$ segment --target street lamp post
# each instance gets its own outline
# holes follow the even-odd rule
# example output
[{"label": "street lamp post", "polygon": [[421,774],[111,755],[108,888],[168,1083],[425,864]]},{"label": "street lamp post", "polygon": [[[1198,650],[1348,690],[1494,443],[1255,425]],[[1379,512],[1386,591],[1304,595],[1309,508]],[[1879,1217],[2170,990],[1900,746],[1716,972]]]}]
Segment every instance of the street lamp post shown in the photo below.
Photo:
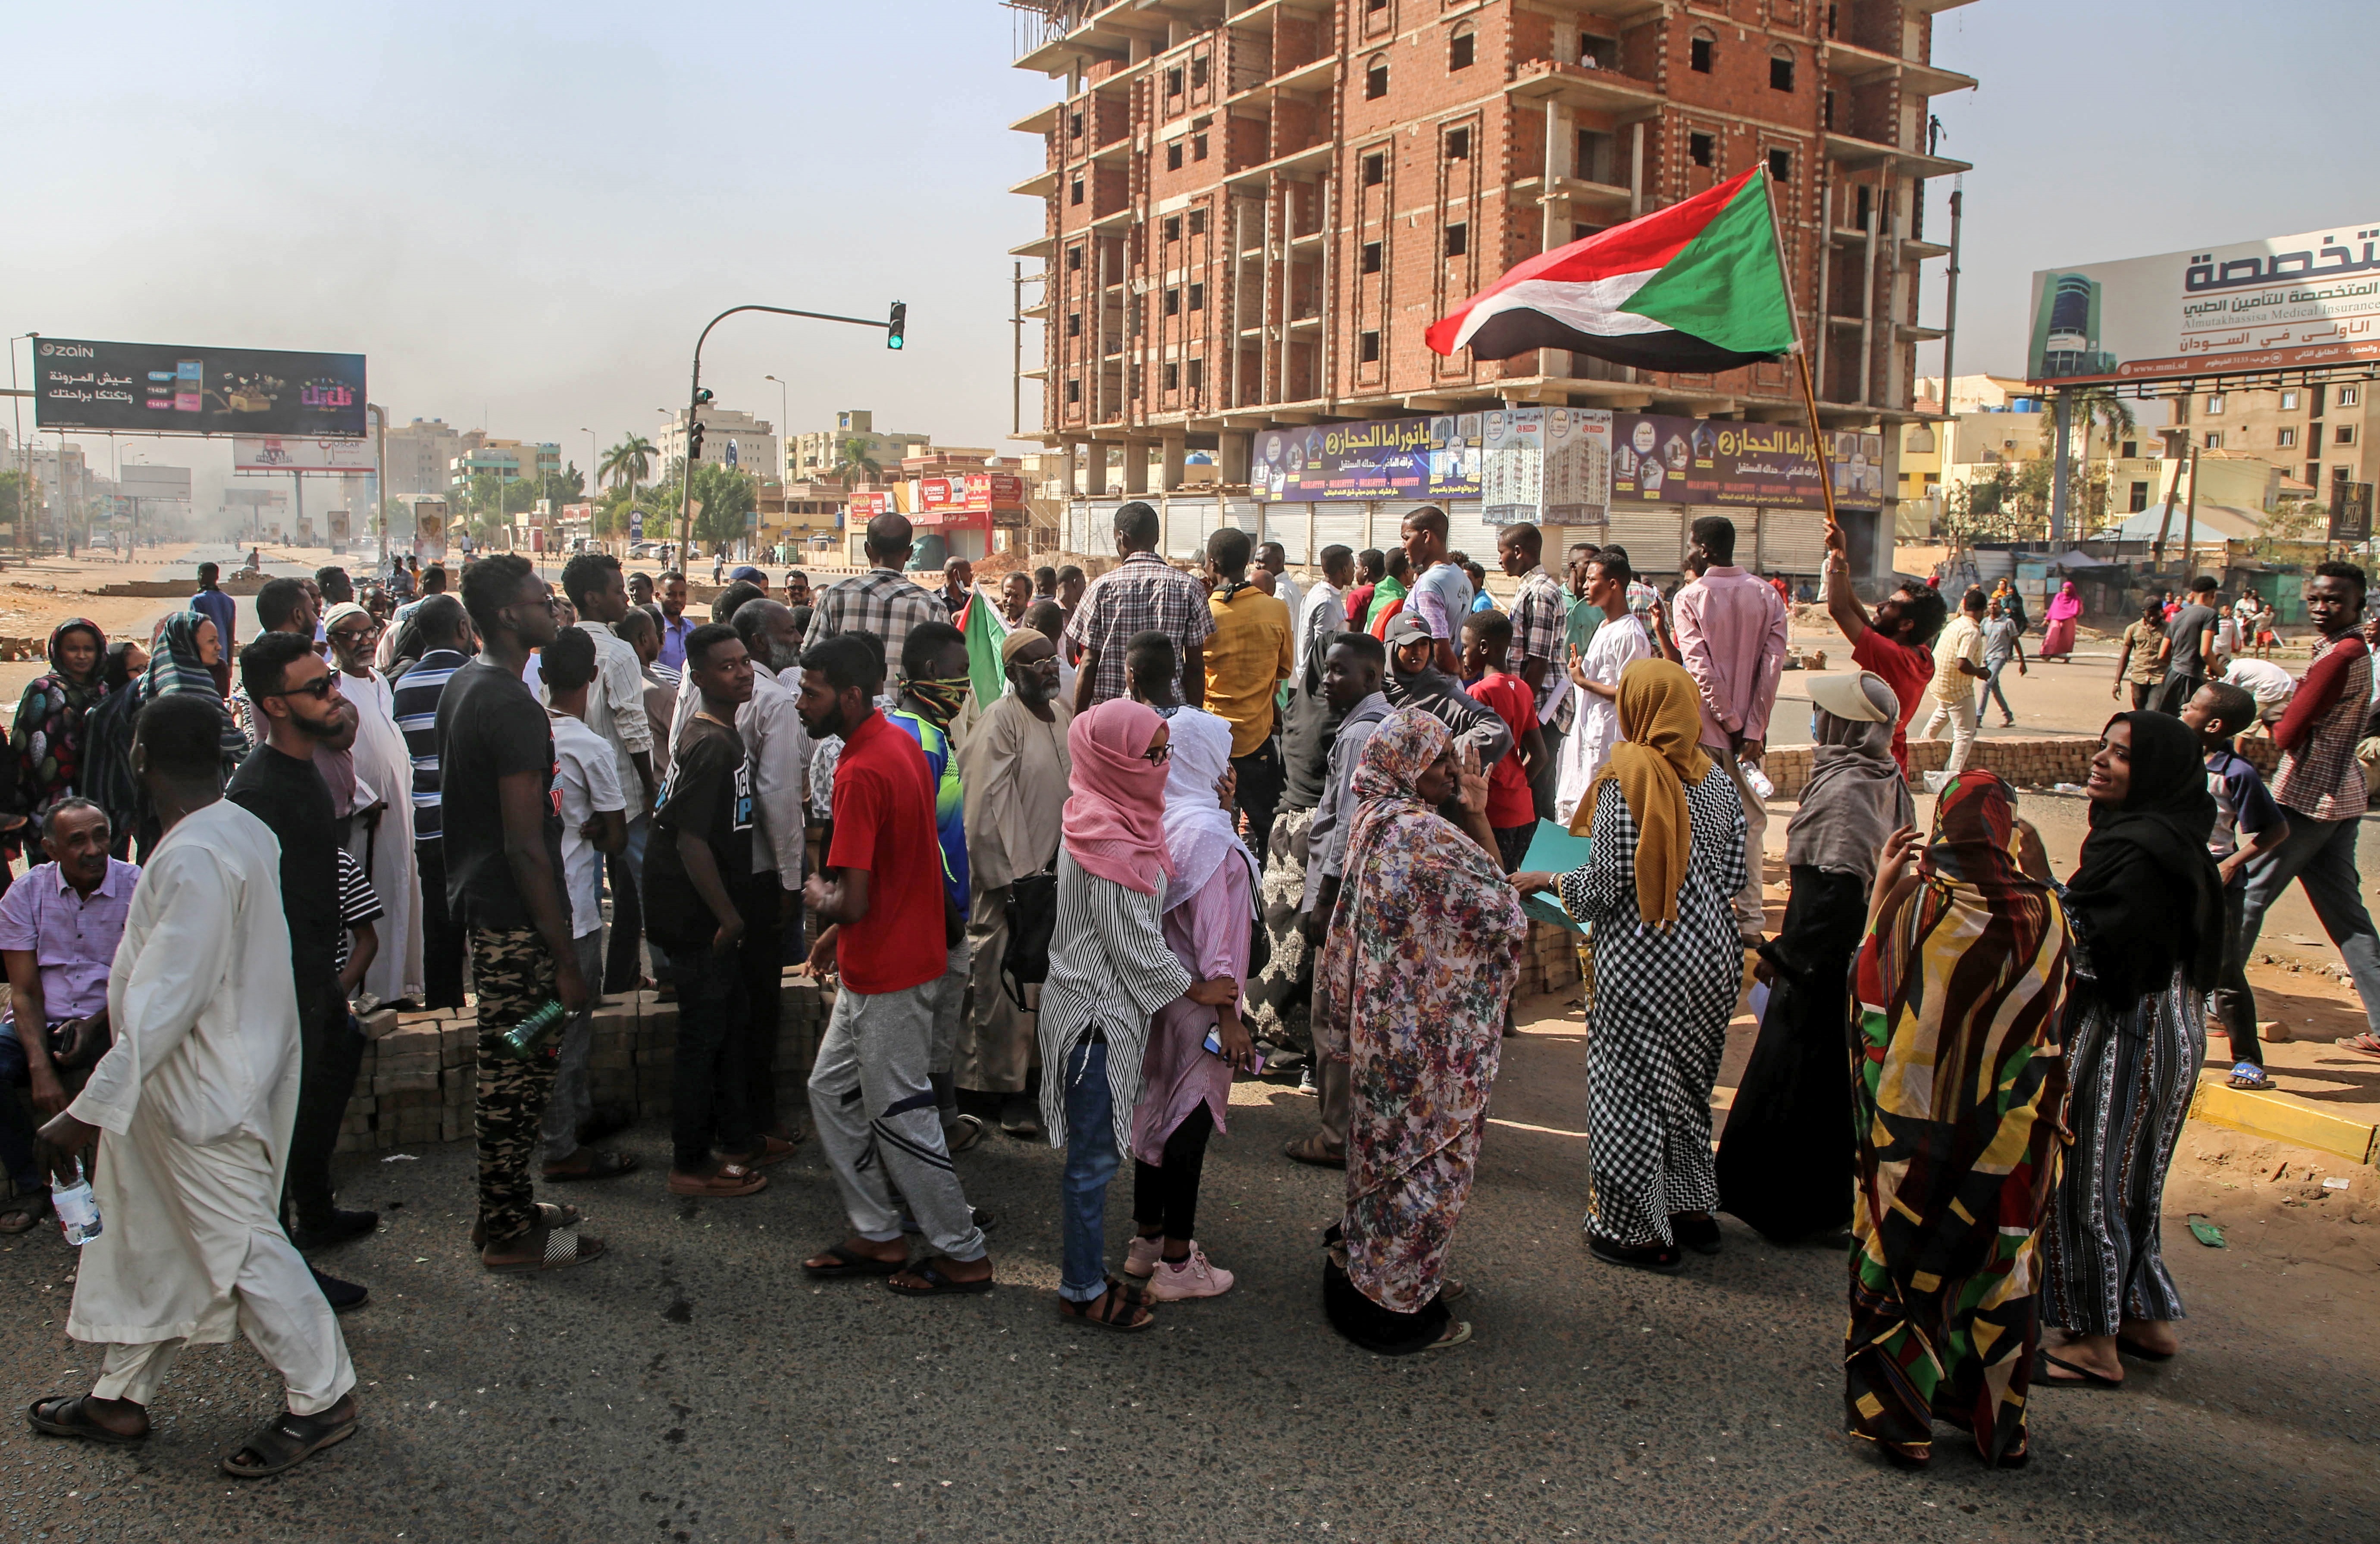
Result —
[{"label": "street lamp post", "polygon": [[896,342],[895,323],[905,320],[905,307],[895,304],[892,317],[883,321],[755,304],[739,305],[719,313],[702,329],[694,350],[687,412],[686,422],[688,452],[681,487],[680,546],[681,569],[690,549],[691,500],[690,494],[695,428],[702,403],[700,380],[700,354],[709,332],[730,315],[751,311],[830,321],[884,330]]},{"label": "street lamp post", "polygon": [[[781,489],[786,489],[789,496],[790,466],[789,398],[786,381],[769,373],[763,379],[780,385],[781,413],[778,427],[779,448],[777,471]],[[793,519],[789,513],[784,516],[784,529],[790,532]],[[781,498],[781,505],[787,501]]]}]

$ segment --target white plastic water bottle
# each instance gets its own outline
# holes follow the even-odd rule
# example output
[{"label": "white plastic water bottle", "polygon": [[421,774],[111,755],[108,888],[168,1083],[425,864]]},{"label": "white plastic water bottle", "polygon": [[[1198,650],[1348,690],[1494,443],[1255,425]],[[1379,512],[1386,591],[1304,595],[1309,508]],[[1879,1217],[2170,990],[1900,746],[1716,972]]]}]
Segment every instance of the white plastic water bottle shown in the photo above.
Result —
[{"label": "white plastic water bottle", "polygon": [[52,1198],[55,1212],[68,1245],[79,1248],[103,1232],[103,1223],[93,1193],[79,1156],[75,1162],[75,1179],[71,1185],[52,1184]]},{"label": "white plastic water bottle", "polygon": [[1774,786],[1757,764],[1740,760],[1739,766],[1746,783],[1758,798],[1765,800],[1774,796]]}]

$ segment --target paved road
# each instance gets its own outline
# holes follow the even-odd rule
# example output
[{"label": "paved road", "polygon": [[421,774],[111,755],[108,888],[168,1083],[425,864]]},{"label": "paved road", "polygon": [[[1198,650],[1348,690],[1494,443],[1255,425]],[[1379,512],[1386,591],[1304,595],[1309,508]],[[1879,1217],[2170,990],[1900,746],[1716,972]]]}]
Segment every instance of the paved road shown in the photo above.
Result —
[{"label": "paved road", "polygon": [[[1597,1267],[1580,1249],[1579,1031],[1550,1018],[1513,1039],[1458,1258],[1478,1339],[1457,1352],[1390,1361],[1349,1348],[1320,1320],[1318,1243],[1339,1178],[1278,1158],[1313,1105],[1279,1086],[1245,1087],[1208,1164],[1203,1241],[1244,1283],[1229,1298],[1167,1309],[1150,1334],[1111,1338],[1055,1319],[1057,1155],[997,1137],[959,1162],[973,1200],[997,1211],[998,1291],[950,1305],[895,1300],[874,1283],[809,1284],[793,1262],[836,1231],[837,1207],[812,1145],[750,1200],[692,1204],[662,1191],[666,1134],[648,1127],[627,1139],[647,1172],[577,1196],[614,1246],[607,1261],[533,1281],[485,1276],[466,1251],[470,1160],[464,1144],[422,1150],[419,1161],[349,1160],[345,1200],[383,1208],[384,1229],[327,1261],[374,1287],[374,1302],[347,1320],[368,1423],[354,1440],[283,1480],[235,1486],[212,1466],[273,1397],[268,1376],[245,1345],[191,1350],[157,1405],[158,1433],[143,1450],[83,1450],[0,1423],[0,1538],[380,1539],[2343,1539],[2374,1537],[2369,1413],[2375,1407],[2369,1281],[2250,1252],[2198,1250],[2176,1224],[2176,1265],[2192,1309],[2190,1355],[2120,1394],[2042,1394],[2030,1469],[1998,1474],[1948,1450],[1927,1476],[1887,1470],[1840,1435],[1843,1266],[1832,1251],[1778,1251],[1729,1224],[1726,1253],[1666,1280]],[[10,1400],[86,1384],[93,1358],[62,1335],[72,1258],[48,1231],[0,1248],[0,1357]],[[1129,1197],[1119,1184],[1110,1224],[1118,1250]]]}]

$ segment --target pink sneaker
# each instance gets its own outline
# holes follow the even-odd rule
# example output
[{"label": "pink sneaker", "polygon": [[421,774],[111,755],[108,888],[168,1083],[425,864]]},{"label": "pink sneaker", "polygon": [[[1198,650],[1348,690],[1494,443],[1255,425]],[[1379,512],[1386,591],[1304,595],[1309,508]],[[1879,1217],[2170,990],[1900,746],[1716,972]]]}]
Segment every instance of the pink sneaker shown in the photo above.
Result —
[{"label": "pink sneaker", "polygon": [[1160,1261],[1150,1282],[1150,1296],[1160,1302],[1218,1297],[1229,1291],[1234,1284],[1234,1273],[1213,1266],[1194,1240],[1187,1260],[1177,1262]]},{"label": "pink sneaker", "polygon": [[1137,1279],[1148,1279],[1161,1260],[1162,1236],[1144,1237],[1135,1236],[1132,1241],[1123,1268],[1126,1275]]}]

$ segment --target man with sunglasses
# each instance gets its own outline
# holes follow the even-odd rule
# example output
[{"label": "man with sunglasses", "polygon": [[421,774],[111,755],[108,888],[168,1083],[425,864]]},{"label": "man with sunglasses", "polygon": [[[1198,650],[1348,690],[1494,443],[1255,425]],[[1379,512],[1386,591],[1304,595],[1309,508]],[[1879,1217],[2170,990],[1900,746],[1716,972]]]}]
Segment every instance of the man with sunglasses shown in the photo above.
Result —
[{"label": "man with sunglasses", "polygon": [[[279,841],[281,896],[289,932],[291,966],[299,1012],[302,1078],[285,1174],[284,1208],[291,1240],[302,1250],[321,1249],[371,1233],[378,1224],[375,1212],[336,1209],[329,1169],[341,1122],[364,1047],[337,982],[336,948],[343,927],[336,853],[339,843],[334,797],[315,762],[319,747],[352,744],[358,720],[340,694],[336,676],[314,649],[310,626],[303,631],[268,631],[239,653],[241,685],[256,706],[263,742],[241,763],[225,795],[265,824]],[[322,1277],[325,1295],[335,1307],[352,1307],[363,1300],[363,1288]]]}]

